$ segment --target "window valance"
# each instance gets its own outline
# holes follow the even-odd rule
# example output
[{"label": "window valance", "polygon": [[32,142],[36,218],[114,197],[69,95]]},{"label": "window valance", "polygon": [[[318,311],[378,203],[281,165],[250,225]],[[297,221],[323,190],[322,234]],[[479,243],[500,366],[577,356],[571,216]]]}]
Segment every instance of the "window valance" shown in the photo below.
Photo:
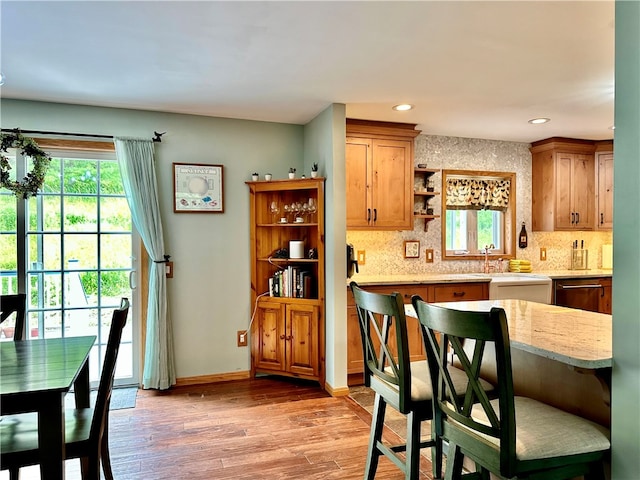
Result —
[{"label": "window valance", "polygon": [[510,180],[506,179],[501,179],[497,180],[491,179],[465,178],[447,178],[446,187],[446,206],[448,209],[463,210],[491,210],[506,211],[509,205],[510,186]]}]

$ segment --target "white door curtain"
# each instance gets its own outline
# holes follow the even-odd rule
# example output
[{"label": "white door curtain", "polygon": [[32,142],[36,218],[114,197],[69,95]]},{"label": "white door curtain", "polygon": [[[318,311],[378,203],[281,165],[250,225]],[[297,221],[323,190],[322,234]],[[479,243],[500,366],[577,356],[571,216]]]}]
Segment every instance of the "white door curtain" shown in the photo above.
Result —
[{"label": "white door curtain", "polygon": [[134,138],[116,137],[114,141],[125,192],[135,226],[141,237],[149,257],[154,261],[150,263],[146,331],[146,337],[142,384],[144,389],[167,389],[176,383],[172,327],[169,315],[165,272],[163,231],[159,207],[157,183],[154,159],[154,149],[152,140]]}]

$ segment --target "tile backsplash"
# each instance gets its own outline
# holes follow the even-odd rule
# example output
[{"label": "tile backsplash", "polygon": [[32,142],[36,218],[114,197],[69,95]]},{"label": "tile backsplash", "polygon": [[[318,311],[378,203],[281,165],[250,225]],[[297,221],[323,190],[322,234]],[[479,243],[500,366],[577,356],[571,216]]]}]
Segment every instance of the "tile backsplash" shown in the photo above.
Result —
[{"label": "tile backsplash", "polygon": [[[424,135],[420,134],[415,141],[415,165],[420,163],[435,169],[458,169],[516,172],[516,226],[525,221],[528,233],[528,248],[517,250],[517,258],[531,260],[533,271],[563,270],[570,268],[572,242],[584,240],[584,246],[589,252],[589,268],[602,268],[602,244],[612,244],[612,232],[531,232],[531,156],[528,143],[523,143]],[[347,242],[353,244],[356,250],[366,250],[366,264],[359,266],[360,274],[367,275],[482,272],[484,262],[477,260],[441,260],[441,217],[429,222],[426,232],[422,220],[416,219],[413,231],[347,231]],[[404,259],[404,240],[416,240],[420,242],[420,254],[418,258]],[[441,195],[431,202],[437,214],[441,208]],[[433,263],[426,263],[426,249],[432,249],[434,253]],[[546,250],[547,261],[540,261],[540,250],[543,246]],[[441,183],[441,175],[433,175],[437,191]],[[505,261],[504,268],[509,267]]]}]

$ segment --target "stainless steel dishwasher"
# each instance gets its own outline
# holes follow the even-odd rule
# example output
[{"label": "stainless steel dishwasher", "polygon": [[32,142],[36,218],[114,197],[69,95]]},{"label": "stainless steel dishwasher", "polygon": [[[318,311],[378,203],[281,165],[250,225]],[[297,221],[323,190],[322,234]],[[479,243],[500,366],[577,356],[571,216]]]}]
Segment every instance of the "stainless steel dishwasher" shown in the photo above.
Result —
[{"label": "stainless steel dishwasher", "polygon": [[554,280],[554,304],[567,307],[597,312],[599,311],[600,299],[605,293],[605,289],[598,279],[560,279]]}]

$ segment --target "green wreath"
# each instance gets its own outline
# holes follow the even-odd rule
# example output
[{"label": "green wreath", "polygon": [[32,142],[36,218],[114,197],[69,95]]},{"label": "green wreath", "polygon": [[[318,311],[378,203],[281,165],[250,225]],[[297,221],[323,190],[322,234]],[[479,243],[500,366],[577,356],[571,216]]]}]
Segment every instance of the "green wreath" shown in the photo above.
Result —
[{"label": "green wreath", "polygon": [[[51,159],[37,144],[33,139],[22,135],[17,128],[10,133],[6,134],[0,134],[1,141],[0,152],[0,187],[6,188],[15,193],[16,197],[27,199],[31,196],[35,196],[43,185],[45,178]],[[8,157],[4,155],[11,148],[19,148],[22,154],[33,159],[33,169],[24,177],[22,181],[15,181],[10,179],[10,173],[11,167]]]}]

